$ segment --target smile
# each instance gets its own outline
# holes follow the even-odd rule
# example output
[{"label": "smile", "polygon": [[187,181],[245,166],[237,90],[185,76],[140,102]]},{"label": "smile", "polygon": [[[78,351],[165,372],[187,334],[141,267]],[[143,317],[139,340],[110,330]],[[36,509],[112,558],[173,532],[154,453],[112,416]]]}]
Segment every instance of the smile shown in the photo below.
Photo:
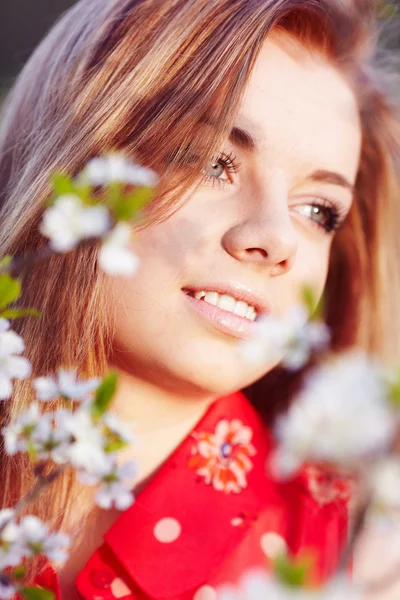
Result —
[{"label": "smile", "polygon": [[223,310],[252,321],[256,320],[257,312],[254,306],[250,305],[246,302],[241,300],[236,300],[233,296],[226,294],[221,294],[215,291],[199,291],[195,292],[188,292],[188,294],[198,300],[202,300],[211,305],[216,306]]},{"label": "smile", "polygon": [[269,313],[270,309],[267,303],[262,298],[261,294],[257,295],[253,292],[239,284],[220,285],[216,286],[192,288],[182,288],[186,299],[186,306],[208,327],[239,339],[247,340],[255,337],[257,326],[257,317],[262,314]]}]

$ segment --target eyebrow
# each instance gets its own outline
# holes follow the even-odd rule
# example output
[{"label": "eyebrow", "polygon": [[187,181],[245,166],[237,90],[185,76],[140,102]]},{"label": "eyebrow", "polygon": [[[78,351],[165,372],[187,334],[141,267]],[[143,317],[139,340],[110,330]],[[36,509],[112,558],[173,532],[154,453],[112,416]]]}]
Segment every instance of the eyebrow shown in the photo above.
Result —
[{"label": "eyebrow", "polygon": [[[354,193],[355,188],[346,177],[339,173],[324,169],[318,169],[309,174],[306,178],[308,180],[336,185],[347,189]],[[229,137],[230,142],[245,151],[250,152],[258,152],[259,147],[256,141],[249,132],[239,127],[235,126],[231,131]]]},{"label": "eyebrow", "polygon": [[[341,174],[336,172],[324,169],[317,169],[308,175],[306,179],[311,181],[332,184],[350,190],[353,195],[355,191],[355,186],[351,184],[349,180]],[[235,125],[229,135],[229,141],[237,147],[246,152],[254,153],[259,151],[259,145],[257,142],[248,131]],[[209,118],[204,118],[200,122],[213,126],[214,122]]]}]

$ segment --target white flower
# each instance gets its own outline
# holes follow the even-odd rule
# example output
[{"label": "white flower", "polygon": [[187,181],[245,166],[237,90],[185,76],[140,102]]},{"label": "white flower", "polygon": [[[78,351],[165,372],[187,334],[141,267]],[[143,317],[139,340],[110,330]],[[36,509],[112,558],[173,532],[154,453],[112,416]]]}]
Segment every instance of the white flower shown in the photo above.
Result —
[{"label": "white flower", "polygon": [[81,175],[82,179],[91,185],[96,186],[105,185],[111,183],[123,183],[147,187],[155,187],[158,183],[159,179],[155,172],[149,168],[138,165],[130,161],[120,154],[110,152],[107,156],[91,159],[87,164]]},{"label": "white flower", "polygon": [[137,270],[139,262],[139,258],[129,247],[131,235],[131,228],[128,222],[119,222],[103,241],[99,252],[98,259],[101,269],[109,275],[114,276],[118,275],[127,276],[133,275]]},{"label": "white flower", "polygon": [[18,526],[15,522],[14,518],[15,516],[15,510],[8,508],[0,511],[0,571],[6,567],[14,567],[19,565],[23,558],[23,553],[17,543],[18,539]]},{"label": "white flower", "polygon": [[64,416],[67,411],[60,409],[57,412],[43,414],[30,437],[30,441],[34,448],[39,459],[44,460],[53,458],[56,453],[60,454],[64,450],[71,444],[72,438],[71,433],[65,430],[63,426]]},{"label": "white flower", "polygon": [[103,206],[85,206],[78,195],[68,194],[58,197],[53,205],[45,210],[40,228],[41,233],[49,239],[51,248],[56,252],[68,252],[77,246],[80,241],[86,238],[95,237],[100,237],[109,229],[110,221],[109,213],[107,208]]},{"label": "white flower", "polygon": [[316,594],[312,593],[305,589],[296,587],[289,587],[278,581],[272,574],[260,569],[255,568],[246,572],[241,578],[238,586],[226,585],[220,587],[217,591],[217,600],[317,600]]},{"label": "white flower", "polygon": [[32,514],[22,518],[19,527],[19,543],[24,549],[25,556],[29,557],[38,554],[42,554],[52,561],[64,561],[67,557],[66,548],[70,543],[70,537],[63,533],[58,532],[50,533],[48,526],[37,517]]},{"label": "white flower", "polygon": [[52,377],[41,377],[37,378],[33,381],[33,385],[36,391],[38,398],[43,401],[49,401],[60,395],[64,396],[73,400],[85,400],[101,383],[101,378],[94,378],[86,380],[78,380],[76,376],[76,369],[68,370],[60,368],[58,371],[58,380]]},{"label": "white flower", "polygon": [[3,537],[6,526],[4,525],[14,518],[15,514],[14,510],[10,508],[5,508],[7,509],[1,509],[0,512],[0,538]]},{"label": "white flower", "polygon": [[6,453],[10,455],[14,455],[20,451],[25,452],[28,448],[28,444],[34,431],[43,417],[39,409],[39,404],[35,402],[32,402],[26,411],[17,416],[16,420],[2,430]]},{"label": "white flower", "polygon": [[136,477],[137,471],[136,463],[132,461],[129,461],[116,468],[108,475],[108,479],[114,478],[114,480],[108,480],[105,476],[101,488],[95,493],[95,500],[98,506],[104,509],[109,509],[114,505],[119,510],[125,510],[133,504],[134,500],[133,494],[122,481],[127,479],[127,480],[131,481],[133,477]]},{"label": "white flower", "polygon": [[0,600],[8,600],[12,598],[16,591],[15,587],[6,575],[5,575],[0,572]]},{"label": "white flower", "polygon": [[[133,494],[129,488],[132,487],[134,478],[137,476],[137,464],[133,461],[128,461],[123,464],[118,466],[114,455],[108,454],[102,468],[94,469],[90,471],[78,473],[80,481],[87,485],[96,485],[101,484],[95,495],[95,500],[98,506],[105,509],[110,509],[113,505],[120,510],[124,510],[131,506],[134,500]],[[122,482],[127,479],[126,483]]]},{"label": "white flower", "polygon": [[[21,563],[24,558],[39,554],[45,555],[49,560],[56,561],[62,561],[66,559],[67,555],[65,549],[70,545],[70,537],[63,533],[58,532],[50,534],[48,526],[37,517],[33,515],[29,515],[22,518],[19,525],[13,520],[5,526],[0,535],[0,570],[6,567],[17,566]],[[0,511],[0,525],[14,516],[14,511],[10,509]]]},{"label": "white flower", "polygon": [[338,577],[330,582],[322,588],[313,590],[302,587],[289,586],[279,581],[274,575],[263,570],[254,568],[246,572],[241,578],[238,586],[226,585],[217,588],[217,600],[361,600],[361,592],[346,577]]},{"label": "white flower", "polygon": [[60,464],[68,463],[77,469],[81,469],[89,471],[93,470],[101,469],[108,458],[103,449],[105,441],[100,429],[93,422],[90,414],[85,406],[82,406],[73,413],[66,410],[62,412],[62,418],[59,419],[59,425],[60,433],[71,436],[73,441],[67,444],[63,444],[52,451],[52,457],[54,461]]},{"label": "white flower", "polygon": [[257,321],[257,332],[254,338],[241,343],[240,350],[243,357],[246,361],[255,364],[262,364],[266,362],[282,360],[283,366],[290,370],[296,370],[304,366],[308,361],[313,350],[322,350],[328,346],[330,338],[329,329],[324,323],[315,321],[307,321],[308,313],[303,305],[295,305],[284,318],[280,318],[270,315],[260,317]]},{"label": "white flower", "polygon": [[[379,366],[373,359],[356,352],[349,352],[313,370],[306,379],[303,389],[295,399],[288,412],[277,420],[275,431],[279,444],[275,458],[275,465],[293,463],[293,468],[305,461],[324,461],[351,468],[359,466],[362,459],[374,458],[387,449],[395,433],[395,420],[387,399],[387,389],[383,382]],[[282,476],[290,474],[286,472]]]},{"label": "white flower", "polygon": [[339,575],[325,586],[319,593],[318,600],[361,600],[365,598],[364,592],[344,575]]},{"label": "white flower", "polygon": [[106,412],[103,417],[103,423],[111,432],[119,437],[123,441],[127,444],[133,444],[135,440],[134,436],[129,428],[123,425],[117,418],[117,417],[109,412]]},{"label": "white flower", "polygon": [[31,369],[30,362],[25,358],[20,356],[16,356],[24,351],[25,347],[23,339],[15,332],[9,329],[10,325],[9,321],[0,317],[0,400],[10,399],[13,389],[11,380],[14,378],[20,379],[24,379],[30,375]]},{"label": "white flower", "polygon": [[371,488],[373,492],[373,502],[374,508],[381,510],[395,510],[400,508],[400,456],[388,456],[379,461],[368,469],[367,474]]}]

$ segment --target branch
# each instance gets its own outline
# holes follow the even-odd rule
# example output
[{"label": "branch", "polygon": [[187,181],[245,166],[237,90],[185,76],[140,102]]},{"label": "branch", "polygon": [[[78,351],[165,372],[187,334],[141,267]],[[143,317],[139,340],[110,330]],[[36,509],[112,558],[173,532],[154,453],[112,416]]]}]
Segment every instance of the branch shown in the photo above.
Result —
[{"label": "branch", "polygon": [[38,478],[34,486],[28,494],[19,500],[19,502],[13,507],[14,515],[0,526],[0,535],[7,525],[11,522],[15,515],[19,515],[26,507],[38,498],[44,488],[53,483],[61,474],[65,469],[65,465],[60,466],[55,468],[50,474],[43,476],[40,471],[43,469],[43,462],[35,471]]}]

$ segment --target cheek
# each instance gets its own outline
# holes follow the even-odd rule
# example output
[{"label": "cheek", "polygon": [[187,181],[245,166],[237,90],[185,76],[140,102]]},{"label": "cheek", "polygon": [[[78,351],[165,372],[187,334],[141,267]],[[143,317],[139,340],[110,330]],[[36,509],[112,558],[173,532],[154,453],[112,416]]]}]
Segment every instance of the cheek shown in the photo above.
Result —
[{"label": "cheek", "polygon": [[205,259],[213,240],[213,234],[210,224],[210,219],[204,214],[197,214],[189,204],[162,223],[151,226],[139,232],[134,236],[132,244],[141,261],[143,269],[147,265],[159,271],[159,267],[168,271],[172,276],[176,276],[185,265],[198,264],[201,259]]},{"label": "cheek", "polygon": [[303,286],[311,286],[314,291],[315,296],[319,299],[322,294],[325,286],[329,268],[330,252],[332,242],[332,238],[325,240],[321,244],[306,243],[300,244],[296,258],[296,278],[301,296]]}]

